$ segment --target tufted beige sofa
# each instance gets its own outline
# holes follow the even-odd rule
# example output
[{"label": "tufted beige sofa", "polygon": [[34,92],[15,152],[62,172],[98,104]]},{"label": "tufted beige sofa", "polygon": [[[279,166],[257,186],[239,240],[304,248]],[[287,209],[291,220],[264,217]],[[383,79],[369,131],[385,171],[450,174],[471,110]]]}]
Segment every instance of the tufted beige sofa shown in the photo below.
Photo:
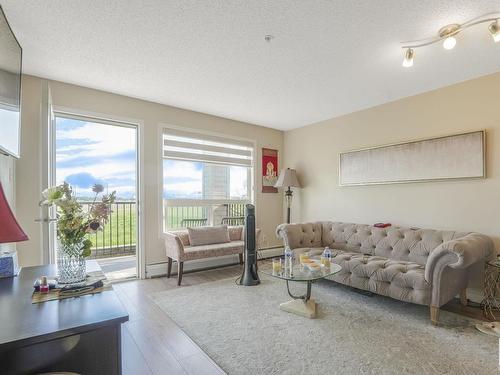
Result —
[{"label": "tufted beige sofa", "polygon": [[332,249],[334,262],[342,266],[342,271],[331,277],[334,281],[347,285],[404,301],[430,306],[432,324],[437,325],[440,307],[460,293],[462,304],[467,302],[465,291],[468,284],[471,268],[483,263],[494,256],[495,252],[492,240],[487,236],[475,233],[397,227],[379,228],[368,225],[334,222],[314,222],[298,224],[283,224],[278,226],[277,235],[297,253],[306,252],[319,255],[327,245]]},{"label": "tufted beige sofa", "polygon": [[[228,229],[230,242],[192,246],[189,241],[188,230],[169,231],[165,233],[165,248],[167,259],[167,277],[169,278],[171,274],[172,262],[176,261],[178,266],[177,279],[177,285],[180,286],[182,281],[183,269],[184,262],[194,260],[230,255],[239,254],[240,265],[243,263],[243,255],[245,247],[244,236],[244,226],[230,226]],[[261,230],[256,228],[256,242],[259,243]]]}]

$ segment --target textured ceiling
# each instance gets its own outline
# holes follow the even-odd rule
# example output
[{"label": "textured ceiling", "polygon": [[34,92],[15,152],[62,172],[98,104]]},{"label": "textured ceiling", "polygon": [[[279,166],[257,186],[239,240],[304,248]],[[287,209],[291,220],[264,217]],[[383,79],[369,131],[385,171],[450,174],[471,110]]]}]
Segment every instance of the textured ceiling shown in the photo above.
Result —
[{"label": "textured ceiling", "polygon": [[[458,37],[457,48],[447,52],[439,44],[416,51],[415,64],[410,70],[401,67],[402,53],[399,42],[433,36],[442,25],[454,22],[462,22],[487,12],[500,11],[499,0],[451,1],[421,0],[275,0],[271,1],[193,0],[104,0],[1,0],[3,7],[24,51],[24,69],[26,73],[279,129],[290,129],[444,86],[500,70],[500,43],[494,44],[487,32],[487,25],[476,26]],[[264,41],[265,33],[276,36],[270,44]]]}]

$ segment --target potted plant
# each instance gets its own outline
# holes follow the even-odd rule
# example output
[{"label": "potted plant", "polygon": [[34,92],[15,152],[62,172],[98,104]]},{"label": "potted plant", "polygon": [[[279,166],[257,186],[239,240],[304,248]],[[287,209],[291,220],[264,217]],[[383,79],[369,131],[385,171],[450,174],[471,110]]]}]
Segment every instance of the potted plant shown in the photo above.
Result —
[{"label": "potted plant", "polygon": [[57,233],[58,247],[57,252],[58,274],[58,284],[71,284],[85,281],[86,275],[85,258],[91,255],[92,242],[87,235],[101,230],[108,221],[111,213],[111,204],[115,202],[116,191],[109,194],[103,194],[98,201],[98,197],[104,190],[103,186],[99,184],[94,185],[92,189],[95,195],[87,211],[77,200],[70,185],[65,182],[63,184],[49,188],[42,192],[42,200],[39,206],[55,206],[57,214]]}]

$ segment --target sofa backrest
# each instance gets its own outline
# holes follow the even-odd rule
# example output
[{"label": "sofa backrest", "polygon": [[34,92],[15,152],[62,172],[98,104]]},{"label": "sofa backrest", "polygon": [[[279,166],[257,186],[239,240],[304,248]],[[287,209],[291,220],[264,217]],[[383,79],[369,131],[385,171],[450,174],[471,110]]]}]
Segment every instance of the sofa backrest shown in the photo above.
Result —
[{"label": "sofa backrest", "polygon": [[386,228],[377,228],[370,225],[336,222],[323,222],[319,223],[313,223],[313,228],[318,228],[318,224],[321,229],[321,246],[324,247],[328,246],[333,249],[337,249],[379,256],[397,260],[411,261],[421,265],[425,265],[429,255],[433,250],[444,242],[463,237],[469,233],[465,232],[447,231],[428,229],[417,229],[391,226]]}]

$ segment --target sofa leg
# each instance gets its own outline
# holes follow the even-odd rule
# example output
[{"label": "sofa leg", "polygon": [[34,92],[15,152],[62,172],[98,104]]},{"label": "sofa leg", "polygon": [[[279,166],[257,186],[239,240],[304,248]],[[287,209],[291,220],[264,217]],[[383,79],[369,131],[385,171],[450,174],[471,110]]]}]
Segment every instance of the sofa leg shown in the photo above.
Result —
[{"label": "sofa leg", "polygon": [[464,288],[464,289],[460,291],[460,302],[462,306],[467,306],[467,299],[466,288]]},{"label": "sofa leg", "polygon": [[178,270],[177,281],[177,285],[179,286],[181,285],[183,269],[183,262],[178,261]]},{"label": "sofa leg", "polygon": [[239,262],[241,266],[243,263],[243,255],[241,252],[239,255]]},{"label": "sofa leg", "polygon": [[430,306],[430,313],[431,321],[432,325],[436,326],[438,325],[440,308],[438,308],[440,307]]},{"label": "sofa leg", "polygon": [[167,272],[167,278],[170,278],[171,274],[172,262],[172,258],[168,257]]}]

